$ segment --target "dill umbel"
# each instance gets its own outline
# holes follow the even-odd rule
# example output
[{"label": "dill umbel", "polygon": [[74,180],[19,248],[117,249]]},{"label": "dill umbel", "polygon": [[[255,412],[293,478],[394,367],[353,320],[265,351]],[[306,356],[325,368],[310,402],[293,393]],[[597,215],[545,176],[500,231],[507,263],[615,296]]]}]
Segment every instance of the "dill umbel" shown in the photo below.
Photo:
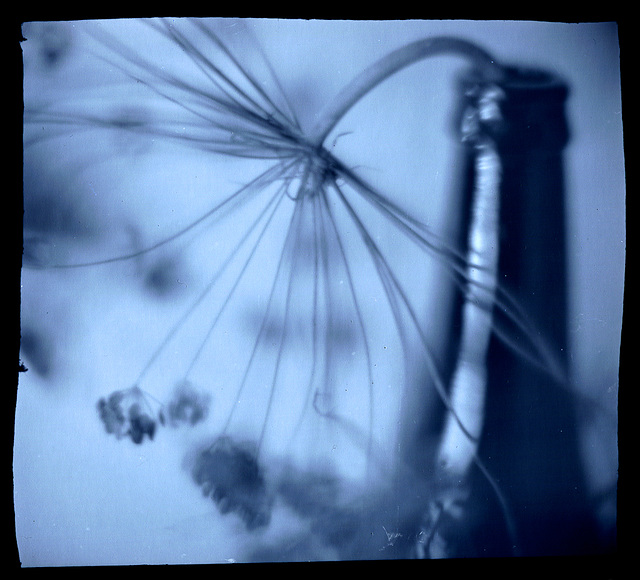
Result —
[{"label": "dill umbel", "polygon": [[[500,161],[487,128],[494,121],[486,110],[500,111],[499,87],[506,71],[487,51],[461,38],[435,37],[414,41],[389,53],[354,78],[318,116],[312,129],[303,126],[271,67],[264,68],[280,92],[272,95],[205,20],[144,20],[141,24],[166,41],[175,53],[179,66],[167,66],[149,50],[145,54],[95,22],[86,27],[100,61],[154,99],[153,115],[116,114],[105,108],[51,102],[25,110],[25,123],[36,130],[24,137],[26,148],[60,138],[68,129],[122,133],[153,142],[170,143],[217,158],[265,162],[258,175],[239,175],[242,184],[187,223],[157,241],[111,256],[74,262],[38,262],[34,267],[61,270],[106,266],[139,259],[213,228],[212,224],[251,207],[251,219],[238,221],[230,249],[148,357],[131,387],[122,385],[98,403],[99,414],[107,432],[140,445],[158,437],[157,427],[198,424],[217,411],[208,394],[192,387],[192,373],[203,360],[225,359],[225,352],[207,350],[216,335],[219,345],[229,339],[218,327],[255,265],[269,235],[281,227],[281,244],[275,244],[272,275],[264,274],[263,305],[253,337],[244,341],[235,384],[223,386],[234,394],[214,443],[200,450],[192,465],[192,479],[223,513],[235,512],[250,530],[269,525],[274,500],[261,455],[269,428],[278,433],[278,419],[274,413],[284,383],[291,383],[292,366],[301,392],[299,422],[290,439],[295,441],[304,417],[310,416],[344,432],[365,453],[368,473],[381,469],[375,422],[380,404],[370,333],[376,322],[363,305],[363,287],[376,284],[385,300],[381,305],[403,348],[409,339],[417,343],[420,361],[448,414],[437,469],[448,471],[445,490],[428,490],[433,496],[421,506],[423,541],[416,543],[421,554],[429,552],[444,515],[456,518],[466,489],[458,484],[474,462],[491,483],[502,505],[506,502],[476,453],[483,426],[486,348],[476,349],[498,328],[492,316],[495,309],[528,338],[527,355],[557,377],[557,366],[541,338],[496,278]],[[482,118],[467,137],[478,158],[478,215],[488,218],[469,232],[469,252],[439,235],[334,153],[325,141],[355,104],[397,73],[423,60],[448,55],[460,57],[477,72],[481,90],[469,112]],[[424,259],[439,263],[465,302],[473,337],[461,341],[460,368],[468,373],[450,385],[433,350],[413,297],[404,285],[388,249],[384,249],[359,208],[363,202],[392,233],[419,250]],[[139,387],[206,302],[216,305],[167,402],[155,405]],[[366,369],[358,385],[348,387],[356,391],[367,419],[359,422],[341,414],[335,378],[336,369],[356,342]],[[242,423],[249,409],[257,424],[254,445],[232,439],[235,419]],[[350,260],[354,237],[374,276],[369,280],[359,279]],[[293,301],[305,315],[299,341],[293,338]],[[294,351],[302,342],[307,358],[298,360]],[[310,272],[311,284],[303,285],[302,275]],[[507,507],[503,505],[508,527],[513,527]]]}]

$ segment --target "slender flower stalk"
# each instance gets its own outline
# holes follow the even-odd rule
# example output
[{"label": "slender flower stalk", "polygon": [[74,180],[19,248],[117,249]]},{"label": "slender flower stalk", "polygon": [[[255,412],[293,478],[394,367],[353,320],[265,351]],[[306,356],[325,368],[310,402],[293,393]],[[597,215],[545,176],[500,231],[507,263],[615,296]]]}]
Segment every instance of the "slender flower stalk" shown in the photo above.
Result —
[{"label": "slender flower stalk", "polygon": [[401,70],[424,59],[440,55],[457,55],[463,57],[477,67],[482,76],[489,81],[499,81],[503,74],[502,68],[496,63],[491,55],[473,43],[454,37],[445,36],[420,39],[395,50],[366,69],[344,88],[340,93],[320,115],[319,120],[310,137],[310,142],[320,146],[342,118],[360,99],[387,79]]}]

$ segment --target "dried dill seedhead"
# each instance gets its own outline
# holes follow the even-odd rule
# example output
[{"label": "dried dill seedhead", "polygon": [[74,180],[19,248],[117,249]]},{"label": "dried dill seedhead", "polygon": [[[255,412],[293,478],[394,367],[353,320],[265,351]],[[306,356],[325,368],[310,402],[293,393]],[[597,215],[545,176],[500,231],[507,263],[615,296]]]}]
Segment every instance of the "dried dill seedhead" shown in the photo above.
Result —
[{"label": "dried dill seedhead", "polygon": [[141,444],[146,434],[150,440],[154,439],[156,428],[156,420],[152,418],[150,414],[143,410],[143,407],[149,405],[140,389],[135,386],[130,389],[115,391],[106,398],[101,398],[98,402],[97,406],[100,417],[108,434],[113,434],[119,439],[129,436],[135,444]]},{"label": "dried dill seedhead", "polygon": [[234,442],[230,437],[223,436],[216,439],[213,444],[200,451],[195,458],[191,473],[194,480],[202,489],[204,495],[212,499],[222,514],[234,512],[241,518],[249,530],[260,528],[269,524],[271,516],[272,499],[267,487],[262,469],[258,462],[256,453],[250,444]]},{"label": "dried dill seedhead", "polygon": [[208,394],[199,392],[188,382],[185,381],[177,385],[172,398],[166,406],[166,414],[170,425],[176,427],[180,425],[184,425],[193,426],[205,420],[208,417],[210,397]]}]

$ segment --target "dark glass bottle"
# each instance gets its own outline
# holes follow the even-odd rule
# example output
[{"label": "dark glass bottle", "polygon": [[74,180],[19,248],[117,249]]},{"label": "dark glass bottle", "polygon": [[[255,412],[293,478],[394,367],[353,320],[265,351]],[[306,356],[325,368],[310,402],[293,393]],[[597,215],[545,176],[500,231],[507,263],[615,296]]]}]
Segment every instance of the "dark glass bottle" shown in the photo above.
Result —
[{"label": "dark glass bottle", "polygon": [[[565,373],[567,353],[567,274],[564,151],[570,137],[566,114],[569,87],[558,77],[541,70],[509,68],[500,86],[500,122],[480,128],[496,145],[501,164],[500,191],[500,248],[498,274],[499,285],[515,300],[533,326],[528,332],[512,323],[499,301],[493,308],[496,331],[488,349],[486,414],[479,455],[503,493],[516,526],[516,538],[509,537],[503,525],[502,508],[483,474],[474,472],[474,497],[483,512],[472,545],[478,555],[503,555],[542,556],[588,554],[596,552],[594,527],[584,486],[575,415],[576,402],[567,386]],[[468,208],[477,177],[474,167],[475,150],[472,144],[466,152],[463,194]],[[469,74],[461,80],[462,112],[471,110],[482,81]],[[511,347],[497,337],[501,330],[508,337]],[[542,351],[536,349],[538,340],[543,346]],[[531,354],[532,363],[522,353]]]}]

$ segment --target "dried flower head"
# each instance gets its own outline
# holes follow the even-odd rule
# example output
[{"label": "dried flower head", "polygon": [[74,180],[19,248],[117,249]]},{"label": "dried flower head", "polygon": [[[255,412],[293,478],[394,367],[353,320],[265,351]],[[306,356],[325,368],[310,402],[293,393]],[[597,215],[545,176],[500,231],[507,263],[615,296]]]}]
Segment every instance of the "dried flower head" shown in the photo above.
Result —
[{"label": "dried flower head", "polygon": [[166,408],[168,419],[171,425],[175,427],[184,424],[192,426],[205,420],[208,414],[210,398],[208,394],[197,392],[189,382],[182,382],[176,388],[173,397]]},{"label": "dried flower head", "polygon": [[192,472],[193,479],[202,489],[204,495],[211,497],[222,514],[235,511],[250,531],[270,524],[272,500],[267,488],[262,470],[257,460],[257,456],[251,445],[234,442],[230,437],[223,436],[216,439],[212,445],[204,449],[197,455]]},{"label": "dried flower head", "polygon": [[106,398],[101,398],[98,402],[97,406],[101,419],[108,434],[114,434],[119,439],[129,436],[134,443],[141,444],[146,434],[152,441],[155,434],[156,422],[149,413],[143,411],[143,407],[147,407],[150,413],[150,406],[141,390],[135,386],[130,389],[115,391]]}]

